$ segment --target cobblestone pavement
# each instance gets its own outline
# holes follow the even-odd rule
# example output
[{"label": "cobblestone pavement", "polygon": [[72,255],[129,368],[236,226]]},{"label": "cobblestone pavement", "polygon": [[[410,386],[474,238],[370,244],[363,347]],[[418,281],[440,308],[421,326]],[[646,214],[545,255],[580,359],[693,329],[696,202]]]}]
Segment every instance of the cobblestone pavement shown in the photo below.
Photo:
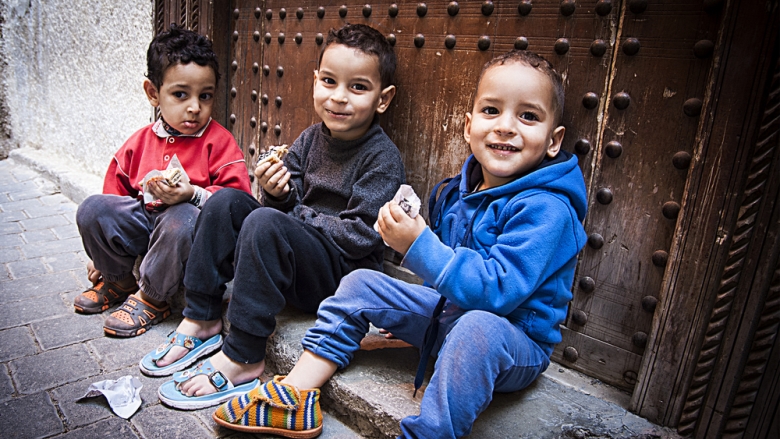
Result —
[{"label": "cobblestone pavement", "polygon": [[[12,160],[1,160],[0,166],[0,339],[0,436],[7,438],[153,438],[268,437],[261,435],[247,435],[220,428],[210,419],[213,408],[190,412],[174,410],[160,404],[156,394],[158,386],[168,378],[151,378],[140,374],[137,364],[141,357],[162,342],[181,320],[180,310],[142,336],[129,339],[110,338],[103,335],[102,324],[110,311],[95,315],[80,315],[73,312],[73,298],[89,286],[85,267],[88,259],[83,249],[75,221],[77,205],[61,194],[57,186],[31,169]],[[102,396],[79,401],[91,383],[126,375],[138,377],[142,383],[142,407],[127,421],[114,414]],[[324,438],[359,438],[351,430],[326,414]]]}]

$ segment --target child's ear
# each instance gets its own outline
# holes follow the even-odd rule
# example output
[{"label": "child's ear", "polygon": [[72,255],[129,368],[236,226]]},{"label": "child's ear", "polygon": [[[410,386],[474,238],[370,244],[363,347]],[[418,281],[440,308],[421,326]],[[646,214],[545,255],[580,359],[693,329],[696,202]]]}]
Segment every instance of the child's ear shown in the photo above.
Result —
[{"label": "child's ear", "polygon": [[551,136],[551,143],[547,149],[547,155],[550,157],[555,157],[559,152],[561,147],[565,132],[565,127],[559,125],[553,132]]},{"label": "child's ear", "polygon": [[316,88],[318,80],[318,70],[314,70],[313,73],[313,85],[312,91],[313,93]]},{"label": "child's ear", "polygon": [[382,114],[386,111],[393,99],[396,93],[396,88],[394,85],[390,85],[381,91],[380,96],[380,101],[378,106],[376,110],[377,113]]},{"label": "child's ear", "polygon": [[148,79],[146,79],[143,84],[143,88],[150,103],[155,108],[159,106],[159,95],[157,87]]},{"label": "child's ear", "polygon": [[472,116],[470,112],[465,113],[464,135],[464,140],[465,138],[466,142],[470,144],[470,132]]}]

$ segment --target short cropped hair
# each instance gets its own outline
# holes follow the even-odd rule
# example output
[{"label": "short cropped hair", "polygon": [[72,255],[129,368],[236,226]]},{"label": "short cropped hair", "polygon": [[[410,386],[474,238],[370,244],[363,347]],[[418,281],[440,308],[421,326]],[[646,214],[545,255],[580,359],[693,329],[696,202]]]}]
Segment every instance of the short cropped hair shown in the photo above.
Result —
[{"label": "short cropped hair", "polygon": [[513,50],[496,57],[485,63],[480,73],[476,90],[479,88],[482,78],[487,70],[497,65],[503,65],[515,62],[537,69],[550,79],[553,89],[554,95],[552,101],[556,126],[561,125],[562,117],[564,106],[564,92],[561,75],[554,69],[551,63],[541,56],[533,52],[525,50]]},{"label": "short cropped hair", "polygon": [[220,79],[217,57],[212,48],[212,43],[208,38],[197,33],[180,27],[175,24],[171,24],[170,29],[159,34],[150,43],[147,53],[147,72],[146,76],[157,88],[161,87],[165,71],[172,65],[180,64],[184,65],[193,62],[201,66],[208,66],[214,71],[216,82]]},{"label": "short cropped hair", "polygon": [[381,81],[381,85],[383,89],[393,84],[393,81],[397,63],[397,58],[392,46],[380,32],[364,24],[348,24],[337,30],[330,29],[323,49],[319,56],[318,65],[321,61],[324,53],[331,44],[338,44],[357,49],[366,54],[371,55],[377,55],[379,62],[379,68]]}]

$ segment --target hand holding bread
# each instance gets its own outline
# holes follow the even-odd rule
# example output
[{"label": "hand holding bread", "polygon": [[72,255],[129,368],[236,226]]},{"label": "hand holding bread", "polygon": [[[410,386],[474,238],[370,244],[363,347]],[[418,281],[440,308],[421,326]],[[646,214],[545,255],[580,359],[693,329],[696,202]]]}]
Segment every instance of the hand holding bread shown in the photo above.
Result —
[{"label": "hand holding bread", "polygon": [[265,192],[276,198],[281,198],[286,196],[290,191],[289,181],[292,176],[284,165],[283,158],[288,154],[288,145],[271,146],[266,153],[261,154],[256,168],[254,172],[258,182]]}]

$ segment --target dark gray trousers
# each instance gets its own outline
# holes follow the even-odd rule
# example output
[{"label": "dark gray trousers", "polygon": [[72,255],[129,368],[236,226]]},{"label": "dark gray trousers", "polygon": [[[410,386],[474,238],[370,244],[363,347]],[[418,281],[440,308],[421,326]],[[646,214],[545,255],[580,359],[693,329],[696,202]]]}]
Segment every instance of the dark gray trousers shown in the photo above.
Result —
[{"label": "dark gray trousers", "polygon": [[131,274],[138,255],[145,255],[140,267],[140,288],[149,296],[156,300],[167,301],[180,287],[192,244],[194,229],[200,210],[187,202],[179,204],[157,213],[148,212],[139,200],[125,196],[99,194],[88,197],[78,208],[76,219],[86,253],[107,282],[116,282]]},{"label": "dark gray trousers", "polygon": [[299,220],[272,208],[262,207],[254,197],[242,191],[231,189],[223,189],[214,194],[205,205],[197,222],[194,242],[184,279],[187,305],[182,314],[194,320],[217,320],[222,316],[222,299],[226,283],[233,278],[233,290],[228,308],[227,317],[230,323],[230,330],[221,350],[235,362],[256,363],[264,359],[267,339],[275,329],[275,317],[288,304],[307,312],[316,312],[320,302],[334,293],[341,278],[354,269],[353,264],[346,262],[338,250],[319,231]]}]

